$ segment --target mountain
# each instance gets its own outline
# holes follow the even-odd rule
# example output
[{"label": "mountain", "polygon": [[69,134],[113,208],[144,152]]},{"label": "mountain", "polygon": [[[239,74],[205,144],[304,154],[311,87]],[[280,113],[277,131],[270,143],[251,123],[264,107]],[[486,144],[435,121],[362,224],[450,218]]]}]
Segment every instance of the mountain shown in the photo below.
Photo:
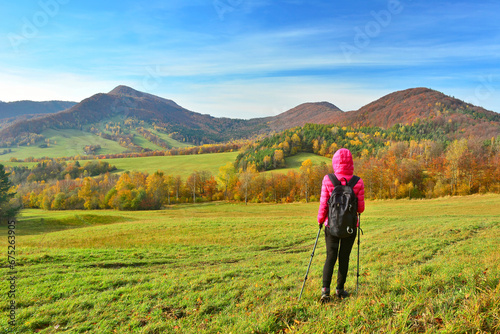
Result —
[{"label": "mountain", "polygon": [[4,102],[0,101],[0,130],[17,121],[41,117],[46,114],[58,112],[74,106],[77,102],[61,101],[46,101],[42,102],[28,101]]},{"label": "mountain", "polygon": [[328,102],[318,102],[316,103],[306,103],[302,104],[276,116],[270,117],[263,119],[268,125],[270,130],[279,132],[296,126],[302,126],[307,123],[329,124],[334,123],[340,118],[343,113],[343,111],[334,105]]},{"label": "mountain", "polygon": [[[259,128],[261,124],[249,125],[243,120],[224,118],[216,118],[209,115],[190,111],[180,106],[173,101],[138,91],[126,86],[119,86],[106,94],[102,93],[96,94],[65,110],[54,114],[49,114],[39,118],[17,122],[1,130],[0,135],[1,141],[10,145],[31,142],[38,140],[41,133],[50,129],[76,129],[88,132],[94,132],[108,139],[113,136],[108,132],[104,130],[106,123],[118,123],[130,118],[144,123],[143,128],[151,128],[155,127],[166,133],[170,134],[180,140],[197,144],[201,143],[218,142],[248,135]],[[113,139],[117,141],[125,136],[129,137],[128,141],[133,141],[133,136],[128,133],[117,133]]]},{"label": "mountain", "polygon": [[10,118],[17,117],[22,115],[39,114],[55,113],[64,110],[73,106],[78,103],[74,102],[64,101],[46,101],[42,102],[28,101],[6,102],[0,101],[0,119]]},{"label": "mountain", "polygon": [[500,114],[477,106],[470,105],[465,102],[428,88],[413,88],[391,93],[354,111],[345,114],[345,118],[338,121],[344,125],[359,126],[375,126],[387,129],[397,124],[410,125],[416,122],[424,122],[435,128],[447,128],[448,132],[456,132],[453,137],[461,136],[466,138],[471,136],[487,139],[500,135]]},{"label": "mountain", "polygon": [[118,86],[109,92],[96,94],[67,109],[36,118],[19,121],[0,129],[0,147],[10,147],[37,143],[45,138],[43,134],[50,130],[73,129],[98,136],[106,140],[111,140],[132,151],[173,147],[170,139],[186,143],[196,144],[221,142],[281,131],[308,123],[333,124],[341,126],[375,126],[383,128],[389,128],[397,124],[410,125],[419,123],[419,131],[441,133],[449,139],[474,136],[483,139],[489,139],[500,135],[500,114],[464,102],[428,88],[415,88],[394,92],[368,104],[357,110],[345,112],[329,102],[305,103],[276,116],[246,120],[225,118],[218,118],[188,110],[171,100],[135,90],[126,86]]}]

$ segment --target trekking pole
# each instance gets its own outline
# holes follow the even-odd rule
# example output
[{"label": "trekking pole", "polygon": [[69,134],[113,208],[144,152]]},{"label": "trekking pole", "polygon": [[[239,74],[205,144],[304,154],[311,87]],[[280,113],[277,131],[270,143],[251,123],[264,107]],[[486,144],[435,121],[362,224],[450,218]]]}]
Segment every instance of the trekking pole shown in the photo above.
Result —
[{"label": "trekking pole", "polygon": [[321,231],[323,225],[321,224],[319,227],[318,233],[316,239],[309,264],[304,280],[302,288],[298,300],[300,301],[305,285],[308,275],[312,261],[314,254],[318,241],[320,235],[320,231]]},{"label": "trekking pole", "polygon": [[360,225],[360,214],[358,214],[358,239],[357,262],[357,274],[356,289],[356,293],[358,293],[359,283],[359,275],[360,277],[359,271],[359,267],[360,249],[360,235],[364,233],[363,232]]}]

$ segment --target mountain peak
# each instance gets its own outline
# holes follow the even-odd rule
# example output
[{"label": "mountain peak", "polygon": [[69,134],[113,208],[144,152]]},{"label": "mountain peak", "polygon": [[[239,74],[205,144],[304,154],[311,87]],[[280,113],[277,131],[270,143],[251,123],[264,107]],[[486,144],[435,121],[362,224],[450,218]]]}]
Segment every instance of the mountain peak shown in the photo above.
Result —
[{"label": "mountain peak", "polygon": [[142,97],[146,94],[124,85],[119,85],[107,94],[123,96],[138,97]]},{"label": "mountain peak", "polygon": [[172,107],[177,108],[183,108],[173,101],[168,99],[162,98],[158,96],[138,91],[130,87],[123,85],[119,85],[107,94],[112,95],[119,97],[130,97],[140,99],[147,99],[151,101],[161,102],[162,103],[166,103]]},{"label": "mountain peak", "polygon": [[335,105],[331,103],[326,101],[321,101],[323,102],[307,102],[300,105],[295,108],[300,108],[315,107],[326,111],[337,112],[337,111],[342,112],[342,110]]},{"label": "mountain peak", "polygon": [[343,111],[333,104],[328,102],[322,101],[324,102],[310,102],[304,103],[269,119],[268,123],[273,131],[281,131],[291,127],[302,126],[307,123],[327,124],[336,122],[342,115]]}]

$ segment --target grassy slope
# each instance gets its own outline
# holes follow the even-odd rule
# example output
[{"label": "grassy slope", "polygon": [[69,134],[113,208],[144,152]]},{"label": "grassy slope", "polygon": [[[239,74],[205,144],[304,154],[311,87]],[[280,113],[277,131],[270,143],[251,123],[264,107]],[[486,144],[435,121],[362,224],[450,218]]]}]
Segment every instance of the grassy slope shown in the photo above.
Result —
[{"label": "grassy slope", "polygon": [[[158,170],[162,170],[168,174],[186,177],[196,170],[200,171],[204,170],[208,170],[215,176],[219,171],[219,167],[231,162],[235,161],[238,152],[229,152],[225,153],[220,153],[196,155],[155,157],[105,159],[101,161],[107,161],[118,168],[118,173],[128,170],[152,173]],[[316,166],[323,162],[329,164],[331,159],[308,153],[300,153],[292,157],[286,158],[287,168],[269,171],[275,173],[286,173],[290,170],[294,170],[298,171],[303,161],[310,158]],[[6,166],[22,166],[33,167],[37,163],[24,163],[5,161],[0,163]],[[79,161],[83,165],[88,161]]]},{"label": "grassy slope", "polygon": [[0,161],[0,164],[4,165],[6,167],[25,167],[32,168],[38,164],[35,162],[16,162],[4,161]]},{"label": "grassy slope", "polygon": [[46,138],[50,139],[50,146],[46,148],[40,148],[39,145],[45,142],[40,142],[31,146],[22,146],[18,148],[12,148],[12,153],[7,154],[0,156],[0,160],[7,161],[12,157],[23,159],[30,157],[40,158],[45,156],[50,157],[67,157],[79,155],[85,155],[83,148],[87,145],[100,145],[102,148],[99,153],[103,154],[112,153],[120,153],[125,151],[125,148],[121,147],[118,143],[100,137],[91,133],[78,130],[47,130],[42,133]]},{"label": "grassy slope", "polygon": [[290,170],[298,171],[301,166],[303,161],[310,159],[314,165],[318,165],[322,163],[329,165],[331,165],[331,159],[329,158],[313,154],[314,153],[299,153],[295,155],[285,159],[286,165],[288,167],[277,170],[269,171],[274,172],[286,173]]},{"label": "grassy slope", "polygon": [[[50,145],[46,148],[41,148],[38,146],[46,142],[41,141],[31,146],[24,146],[11,148],[12,152],[4,155],[0,155],[0,162],[6,162],[12,157],[19,159],[24,159],[30,157],[38,158],[45,157],[69,157],[79,155],[85,155],[83,148],[87,145],[100,145],[101,149],[97,154],[112,154],[125,152],[127,150],[114,141],[105,139],[89,132],[71,129],[60,129],[56,130],[47,130],[42,133],[46,139],[50,139]],[[134,131],[134,143],[144,148],[148,148],[154,150],[164,150],[163,148],[150,142]],[[173,139],[152,129],[149,129],[153,132],[169,143],[170,147],[180,148],[192,146],[192,145],[180,142]]]},{"label": "grassy slope", "polygon": [[163,150],[165,149],[149,141],[141,135],[135,131],[131,131],[131,132],[134,136],[133,137],[133,143],[143,148],[146,148],[152,150]]},{"label": "grassy slope", "polygon": [[[318,305],[322,266],[325,257],[324,238],[320,238],[302,300],[297,301],[317,230],[315,219],[318,204],[256,205],[209,204],[192,206],[176,206],[163,211],[144,212],[84,211],[52,212],[24,210],[17,226],[18,291],[17,296],[19,333],[42,333],[164,333],[265,333],[290,332],[298,333],[363,332],[405,333],[412,332],[500,332],[500,257],[498,250],[500,243],[500,195],[488,195],[417,201],[384,201],[368,202],[366,212],[362,215],[361,272],[359,293],[344,301],[334,301],[328,305]],[[357,245],[353,250],[347,288],[354,291]],[[7,293],[0,295],[3,314],[0,321],[0,328],[6,329]],[[6,227],[2,224],[0,247],[7,249]]]},{"label": "grassy slope", "polygon": [[156,135],[165,141],[172,147],[179,148],[192,147],[193,145],[191,144],[178,141],[172,138],[168,135],[164,133],[154,130],[156,129],[150,128],[149,127],[149,131]]},{"label": "grassy slope", "polygon": [[213,175],[217,175],[219,171],[219,167],[224,165],[228,162],[234,162],[239,152],[229,152],[227,153],[193,155],[161,156],[134,158],[104,159],[101,161],[107,161],[118,168],[118,172],[122,172],[127,170],[132,171],[138,171],[152,173],[161,170],[170,175],[178,175],[185,177],[196,171],[209,170]]},{"label": "grassy slope", "polygon": [[[228,152],[226,153],[221,153],[194,155],[164,156],[160,156],[133,158],[101,159],[101,161],[106,161],[118,168],[117,173],[127,171],[138,171],[152,173],[161,170],[168,174],[176,176],[186,177],[195,171],[209,170],[215,176],[219,171],[219,167],[231,162],[235,161],[238,152]],[[24,166],[31,167],[36,166],[37,162],[25,163],[5,161],[0,163],[6,166]],[[79,160],[82,166],[90,160]]]},{"label": "grassy slope", "polygon": [[[186,155],[158,157],[132,158],[104,159],[102,161],[107,161],[118,168],[118,172],[122,172],[127,170],[134,171],[139,171],[151,173],[161,170],[168,174],[175,175],[179,175],[185,177],[189,175],[194,171],[202,171],[206,170],[211,172],[215,176],[219,171],[219,167],[223,166],[229,162],[234,162],[239,152],[220,153],[195,155]],[[271,171],[274,172],[285,173],[291,170],[298,170],[304,160],[311,159],[315,165],[322,162],[329,163],[330,159],[319,156],[309,153],[301,153],[286,159],[287,168]]]}]

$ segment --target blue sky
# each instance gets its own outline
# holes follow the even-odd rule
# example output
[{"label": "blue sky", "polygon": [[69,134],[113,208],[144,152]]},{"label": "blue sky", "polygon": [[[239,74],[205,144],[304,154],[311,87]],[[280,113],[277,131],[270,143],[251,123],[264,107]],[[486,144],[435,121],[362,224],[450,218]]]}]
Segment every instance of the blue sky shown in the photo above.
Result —
[{"label": "blue sky", "polygon": [[500,113],[500,25],[497,17],[500,12],[500,1],[387,0],[383,1],[222,0],[106,1],[49,0],[29,1],[3,1],[0,5],[0,101],[56,99],[78,101],[100,92],[108,92],[120,84],[171,99],[187,109],[219,117],[248,118],[276,115],[305,102],[328,101],[347,111],[356,109],[391,92],[416,87],[427,87]]}]

